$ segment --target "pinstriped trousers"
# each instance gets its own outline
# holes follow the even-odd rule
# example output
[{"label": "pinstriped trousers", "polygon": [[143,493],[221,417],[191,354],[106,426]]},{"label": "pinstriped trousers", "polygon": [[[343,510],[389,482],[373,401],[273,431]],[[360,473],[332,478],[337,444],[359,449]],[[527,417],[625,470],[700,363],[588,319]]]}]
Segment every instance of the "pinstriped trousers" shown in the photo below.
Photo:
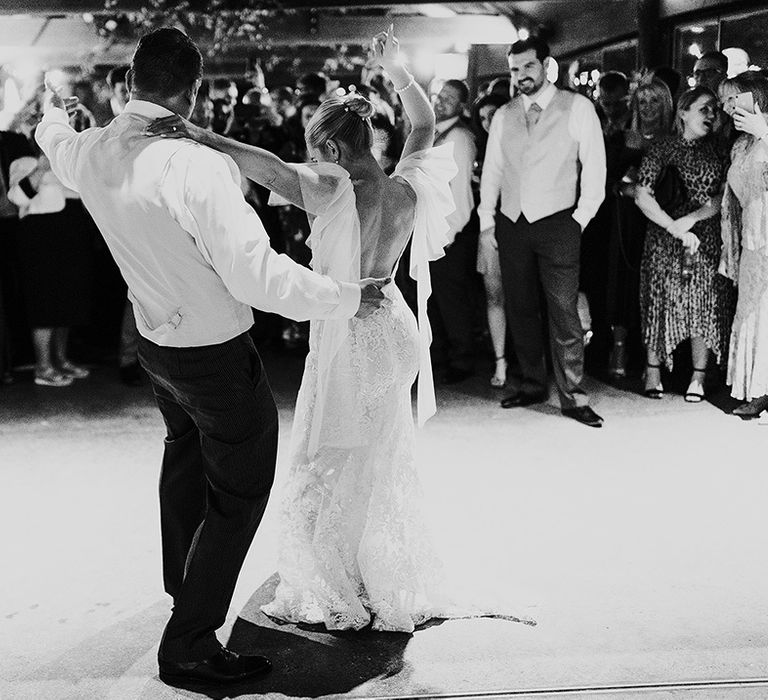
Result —
[{"label": "pinstriped trousers", "polygon": [[174,599],[173,612],[163,634],[158,656],[172,662],[204,660],[221,648],[214,632],[224,623],[240,570],[265,509],[274,477],[277,448],[278,422],[276,406],[259,356],[248,334],[243,334],[218,345],[184,348],[161,347],[141,337],[139,344],[139,360],[149,376],[167,431],[159,485],[164,588]]}]

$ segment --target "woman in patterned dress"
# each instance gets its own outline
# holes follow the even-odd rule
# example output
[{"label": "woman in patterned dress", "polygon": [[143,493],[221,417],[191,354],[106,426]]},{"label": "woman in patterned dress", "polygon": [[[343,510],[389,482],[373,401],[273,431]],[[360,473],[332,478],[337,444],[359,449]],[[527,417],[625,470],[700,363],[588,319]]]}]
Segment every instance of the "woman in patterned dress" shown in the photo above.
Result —
[{"label": "woman in patterned dress", "polygon": [[[662,397],[661,367],[671,368],[673,351],[683,340],[690,339],[693,365],[693,373],[684,399],[689,402],[700,402],[704,397],[704,381],[710,350],[719,364],[724,364],[727,354],[733,294],[732,283],[717,274],[721,250],[720,207],[726,163],[711,135],[716,118],[717,100],[713,92],[703,87],[696,87],[683,94],[679,99],[675,121],[675,134],[654,142],[644,157],[641,165],[636,196],[637,205],[649,220],[641,267],[640,301],[643,338],[647,353],[645,396],[656,399]],[[654,195],[654,186],[663,169],[670,164],[675,166],[685,190],[680,202],[667,211],[662,210]],[[687,256],[689,264],[688,270],[683,270]]]},{"label": "woman in patterned dress", "polygon": [[[764,116],[768,111],[768,79],[754,73],[747,72],[723,82],[719,90],[725,112],[733,118],[735,129],[742,133],[734,145],[723,203],[723,249],[721,272],[738,284],[738,303],[731,333],[727,381],[732,387],[731,396],[746,402],[732,411],[743,419],[757,418],[768,406],[768,125]],[[738,93],[751,93],[755,105],[754,113],[735,106]]]}]

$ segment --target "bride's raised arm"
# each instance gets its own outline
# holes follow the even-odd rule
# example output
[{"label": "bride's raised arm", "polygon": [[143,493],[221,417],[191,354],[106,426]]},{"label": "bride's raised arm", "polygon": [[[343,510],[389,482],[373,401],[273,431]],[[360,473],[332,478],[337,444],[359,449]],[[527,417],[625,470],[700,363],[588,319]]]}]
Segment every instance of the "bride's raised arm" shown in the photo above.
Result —
[{"label": "bride's raised arm", "polygon": [[263,148],[242,143],[195,125],[178,115],[173,115],[168,117],[157,119],[148,125],[145,132],[148,136],[160,136],[166,138],[188,138],[230,156],[235,162],[243,175],[274,192],[289,201],[301,206],[303,201],[299,176],[295,168]]},{"label": "bride's raised arm", "polygon": [[402,156],[404,158],[414,152],[431,147],[434,140],[435,116],[427,96],[404,66],[399,53],[399,44],[394,34],[394,28],[391,24],[387,32],[382,32],[373,39],[373,55],[391,80],[411,123],[411,131],[406,140]]}]

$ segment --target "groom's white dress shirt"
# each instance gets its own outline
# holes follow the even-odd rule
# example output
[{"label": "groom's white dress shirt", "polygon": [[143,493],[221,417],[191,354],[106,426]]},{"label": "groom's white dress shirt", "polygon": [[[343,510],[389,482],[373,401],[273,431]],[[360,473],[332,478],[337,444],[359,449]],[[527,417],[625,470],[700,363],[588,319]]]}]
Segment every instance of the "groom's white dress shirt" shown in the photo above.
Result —
[{"label": "groom's white dress shirt", "polygon": [[[567,208],[574,207],[573,216],[583,230],[596,213],[605,196],[605,153],[602,129],[593,105],[582,95],[560,91],[550,82],[532,99],[525,94],[514,98],[495,113],[490,128],[481,178],[479,213],[481,231],[494,226],[496,206],[500,199],[500,211],[511,220],[516,222],[521,212],[530,223]],[[540,109],[539,126],[529,135],[526,130],[525,116],[534,101]],[[565,123],[561,124],[556,112],[558,105],[555,98],[567,98]]]},{"label": "groom's white dress shirt", "polygon": [[358,284],[341,283],[314,273],[272,250],[261,220],[241,195],[239,170],[231,158],[186,139],[147,138],[142,132],[153,119],[172,114],[155,103],[133,100],[108,126],[77,133],[70,127],[64,110],[50,109],[36,130],[36,138],[62,183],[78,193],[97,224],[128,285],[138,329],[144,337],[162,346],[185,347],[222,343],[248,330],[254,324],[250,306],[295,319],[353,317],[361,301]]}]

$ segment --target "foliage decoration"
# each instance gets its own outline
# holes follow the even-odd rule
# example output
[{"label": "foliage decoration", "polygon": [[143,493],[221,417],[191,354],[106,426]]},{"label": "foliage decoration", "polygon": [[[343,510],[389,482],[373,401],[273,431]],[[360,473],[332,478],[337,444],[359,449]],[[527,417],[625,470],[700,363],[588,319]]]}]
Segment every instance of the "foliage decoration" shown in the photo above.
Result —
[{"label": "foliage decoration", "polygon": [[117,0],[104,0],[104,11],[84,16],[84,21],[91,23],[99,35],[108,43],[134,40],[140,35],[163,26],[175,26],[184,31],[194,40],[207,47],[209,57],[226,51],[228,45],[235,41],[247,41],[256,49],[269,49],[268,24],[271,19],[287,13],[278,0],[142,0],[137,10],[134,2],[129,9],[124,7],[127,3]]}]

